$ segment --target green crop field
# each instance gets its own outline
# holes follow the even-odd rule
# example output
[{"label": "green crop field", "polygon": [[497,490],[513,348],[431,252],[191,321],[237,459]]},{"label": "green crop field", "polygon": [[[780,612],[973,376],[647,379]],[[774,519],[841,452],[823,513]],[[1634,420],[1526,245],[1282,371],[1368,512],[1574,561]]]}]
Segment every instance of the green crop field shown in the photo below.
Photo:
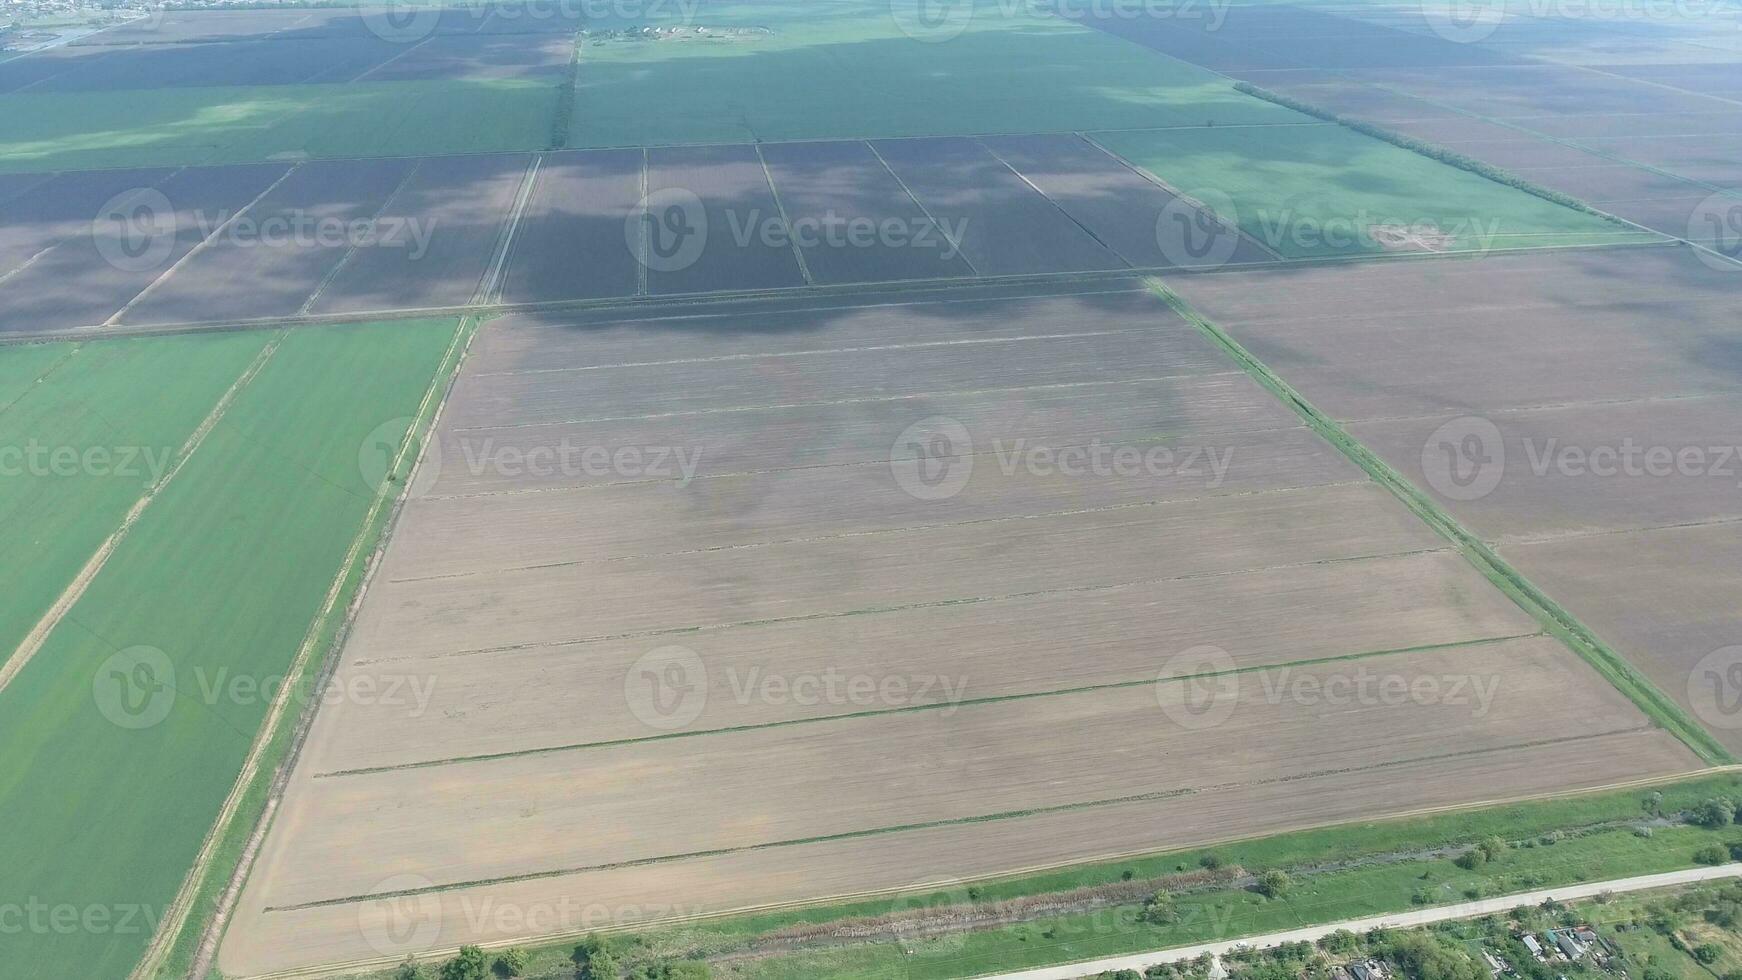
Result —
[{"label": "green crop field", "polygon": [[318,85],[155,89],[111,92],[0,95],[0,171],[15,172],[256,162],[278,158],[337,158],[542,149],[547,143],[558,92],[550,83],[519,80],[445,80]]},{"label": "green crop field", "polygon": [[148,488],[172,466],[187,439],[268,339],[262,334],[231,334],[206,337],[171,337],[0,348],[0,552],[12,557],[0,570],[0,660],[11,654]]},{"label": "green crop field", "polygon": [[[161,493],[39,652],[0,695],[0,739],[12,749],[0,763],[0,865],[7,895],[26,896],[47,923],[72,915],[80,926],[27,928],[8,939],[8,969],[35,978],[122,976],[131,969],[172,900],[247,756],[282,676],[289,669],[371,508],[380,480],[456,335],[454,320],[301,329],[289,332],[265,367],[240,393],[198,451]],[[183,341],[229,345],[238,341],[216,336]],[[168,387],[182,382],[169,373],[154,378]]]},{"label": "green crop field", "polygon": [[582,47],[570,144],[590,147],[765,140],[1046,132],[1183,125],[1289,123],[1305,117],[1233,91],[1228,79],[1056,17],[1002,9],[994,0],[983,0],[957,36],[937,35],[892,16],[890,4],[857,0],[801,5],[708,4],[697,18],[697,27],[769,28],[772,34],[739,40],[591,40]]},{"label": "green crop field", "polygon": [[1441,251],[1476,251],[1654,240],[1661,237],[1568,208],[1331,123],[1287,128],[1200,128],[1094,134],[1097,141],[1181,191],[1231,215],[1242,230],[1287,258],[1313,258],[1385,251],[1369,234],[1373,226],[1437,229],[1454,237],[1448,242],[1434,242]]}]

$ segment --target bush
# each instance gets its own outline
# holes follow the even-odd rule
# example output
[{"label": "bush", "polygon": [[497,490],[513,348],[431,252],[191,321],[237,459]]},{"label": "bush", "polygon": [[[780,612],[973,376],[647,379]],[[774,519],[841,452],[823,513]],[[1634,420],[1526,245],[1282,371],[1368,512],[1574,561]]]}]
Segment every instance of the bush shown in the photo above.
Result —
[{"label": "bush", "polygon": [[1696,863],[1708,865],[1720,865],[1726,863],[1729,859],[1729,851],[1724,847],[1716,844],[1703,847],[1694,852],[1693,859]]},{"label": "bush", "polygon": [[443,965],[440,975],[440,980],[488,980],[488,960],[482,949],[475,945],[462,946],[456,957]]},{"label": "bush", "polygon": [[1498,836],[1491,836],[1481,841],[1476,847],[1488,861],[1497,861],[1509,847],[1508,843],[1502,838]]},{"label": "bush", "polygon": [[1351,952],[1359,946],[1359,940],[1354,933],[1346,929],[1340,929],[1321,938],[1318,943],[1319,947],[1327,952],[1340,954]]},{"label": "bush", "polygon": [[1207,853],[1200,859],[1199,863],[1202,868],[1209,870],[1214,870],[1218,869],[1222,866],[1223,862],[1220,856],[1214,853]]},{"label": "bush", "polygon": [[529,963],[529,953],[522,947],[512,947],[503,951],[498,957],[495,963],[495,971],[499,976],[511,978],[521,976],[525,971]]},{"label": "bush", "polygon": [[712,971],[707,964],[699,961],[668,961],[656,965],[639,967],[629,975],[629,980],[709,980]]},{"label": "bush", "polygon": [[1139,916],[1142,921],[1150,924],[1164,925],[1176,922],[1179,916],[1171,895],[1165,892],[1158,891],[1147,899]]},{"label": "bush", "polygon": [[1697,825],[1712,828],[1726,826],[1735,820],[1737,811],[1734,802],[1723,796],[1704,800],[1693,809],[1690,820]]},{"label": "bush", "polygon": [[1292,885],[1292,881],[1286,873],[1280,870],[1273,869],[1263,873],[1259,878],[1257,884],[1257,891],[1269,898],[1277,898],[1286,893]]},{"label": "bush", "polygon": [[578,980],[616,980],[620,971],[617,959],[607,940],[595,935],[588,935],[575,949],[572,958],[577,967]]},{"label": "bush", "polygon": [[1485,863],[1488,859],[1488,855],[1483,850],[1477,849],[1472,849],[1461,854],[1454,860],[1454,864],[1465,870],[1473,870]]},{"label": "bush", "polygon": [[395,980],[430,980],[430,974],[427,968],[417,963],[414,957],[408,956],[406,960],[396,969],[393,975]]},{"label": "bush", "polygon": [[1742,842],[1733,842],[1727,845],[1727,850],[1732,860],[1742,861]]},{"label": "bush", "polygon": [[1713,943],[1706,943],[1693,948],[1692,955],[1699,963],[1708,965],[1717,961],[1722,955],[1722,948]]}]

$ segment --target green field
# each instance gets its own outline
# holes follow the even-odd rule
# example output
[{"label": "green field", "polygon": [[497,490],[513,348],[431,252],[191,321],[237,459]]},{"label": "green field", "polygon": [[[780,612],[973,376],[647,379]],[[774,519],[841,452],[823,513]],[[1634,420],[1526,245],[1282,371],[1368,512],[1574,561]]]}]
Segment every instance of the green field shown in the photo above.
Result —
[{"label": "green field", "polygon": [[[456,335],[454,320],[299,329],[288,333],[269,362],[241,392],[196,454],[162,492],[38,654],[0,695],[0,739],[11,748],[0,764],[0,892],[42,910],[43,929],[28,927],[7,939],[8,971],[35,978],[120,977],[131,969],[179,887],[246,758],[281,677],[293,662],[374,502],[377,486],[369,483],[396,450]],[[233,343],[217,335],[187,342]]]},{"label": "green field", "polygon": [[1228,79],[1056,17],[1000,10],[996,0],[982,0],[960,35],[928,43],[905,34],[888,4],[869,0],[829,0],[792,6],[727,2],[704,5],[696,21],[699,27],[769,27],[773,35],[743,40],[588,41],[582,48],[570,144],[589,147],[798,139],[1048,132],[1184,125],[1288,123],[1304,117],[1233,91]]},{"label": "green field", "polygon": [[262,334],[229,334],[201,338],[179,337],[38,345],[0,350],[0,454],[0,551],[13,558],[0,567],[0,661],[14,650],[154,481],[171,467],[187,439],[268,340]]},{"label": "green field", "polygon": [[1436,251],[1474,251],[1658,240],[1658,236],[1565,207],[1331,123],[1287,128],[1199,128],[1093,134],[1097,141],[1182,192],[1228,214],[1243,231],[1286,258],[1318,258],[1386,251],[1368,232],[1375,225],[1430,227],[1455,236]]},{"label": "green field", "polygon": [[0,96],[0,171],[12,172],[255,162],[274,159],[389,156],[542,149],[548,141],[558,93],[552,84],[519,80],[445,80],[316,85],[158,89],[80,93],[12,94]]}]

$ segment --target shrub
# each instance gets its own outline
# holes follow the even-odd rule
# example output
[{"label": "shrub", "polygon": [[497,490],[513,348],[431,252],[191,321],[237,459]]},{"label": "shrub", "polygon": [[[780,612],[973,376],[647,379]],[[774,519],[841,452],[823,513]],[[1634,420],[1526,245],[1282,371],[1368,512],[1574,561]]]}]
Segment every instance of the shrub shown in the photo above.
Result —
[{"label": "shrub", "polygon": [[1486,853],[1479,849],[1472,849],[1461,854],[1454,860],[1454,864],[1463,869],[1473,870],[1485,863],[1488,859]]},{"label": "shrub", "polygon": [[1202,868],[1210,870],[1215,870],[1221,867],[1223,862],[1220,856],[1214,853],[1207,853],[1200,859],[1199,863]]},{"label": "shrub", "polygon": [[1277,898],[1286,893],[1292,884],[1291,879],[1284,871],[1273,869],[1263,873],[1259,878],[1257,884],[1257,891],[1269,898]]},{"label": "shrub", "polygon": [[1693,948],[1692,955],[1699,963],[1708,965],[1717,961],[1722,956],[1722,949],[1715,944],[1705,943]]},{"label": "shrub", "polygon": [[1499,859],[1509,847],[1508,842],[1499,836],[1491,836],[1482,840],[1477,846],[1487,860],[1494,861]]},{"label": "shrub", "polygon": [[440,980],[488,980],[488,959],[480,947],[474,945],[462,946],[456,957],[443,965],[440,975]]},{"label": "shrub", "polygon": [[495,963],[495,971],[499,976],[512,978],[521,976],[525,971],[529,962],[529,953],[522,947],[512,947],[503,951],[498,957]]},{"label": "shrub", "polygon": [[1696,863],[1708,865],[1718,865],[1726,863],[1729,859],[1728,849],[1716,844],[1703,847],[1694,852],[1693,859]]},{"label": "shrub", "polygon": [[430,980],[430,974],[427,968],[416,962],[415,957],[410,956],[396,969],[393,975],[395,980]]},{"label": "shrub", "polygon": [[619,967],[617,959],[607,940],[595,935],[588,935],[575,949],[572,958],[577,967],[578,980],[617,980]]},{"label": "shrub", "polygon": [[1712,828],[1721,827],[1732,823],[1736,816],[1736,807],[1733,801],[1723,797],[1718,797],[1704,800],[1693,809],[1690,820],[1697,825]]},{"label": "shrub", "polygon": [[1359,944],[1359,940],[1354,933],[1346,929],[1340,929],[1321,938],[1318,943],[1319,947],[1329,953],[1347,953],[1356,949]]},{"label": "shrub", "polygon": [[1170,924],[1177,921],[1179,917],[1172,896],[1165,892],[1158,891],[1147,899],[1140,914],[1140,919],[1147,923],[1159,925]]},{"label": "shrub", "polygon": [[709,980],[712,971],[707,964],[699,961],[668,961],[653,965],[644,965],[631,972],[628,980]]}]

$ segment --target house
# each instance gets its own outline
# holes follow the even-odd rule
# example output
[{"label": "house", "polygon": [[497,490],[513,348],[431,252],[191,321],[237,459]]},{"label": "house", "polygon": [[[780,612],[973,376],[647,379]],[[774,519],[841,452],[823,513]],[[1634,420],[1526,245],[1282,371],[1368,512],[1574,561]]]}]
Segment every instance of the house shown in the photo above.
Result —
[{"label": "house", "polygon": [[1543,949],[1536,937],[1532,935],[1527,934],[1522,937],[1522,942],[1533,957],[1539,961],[1543,961],[1545,957]]}]

